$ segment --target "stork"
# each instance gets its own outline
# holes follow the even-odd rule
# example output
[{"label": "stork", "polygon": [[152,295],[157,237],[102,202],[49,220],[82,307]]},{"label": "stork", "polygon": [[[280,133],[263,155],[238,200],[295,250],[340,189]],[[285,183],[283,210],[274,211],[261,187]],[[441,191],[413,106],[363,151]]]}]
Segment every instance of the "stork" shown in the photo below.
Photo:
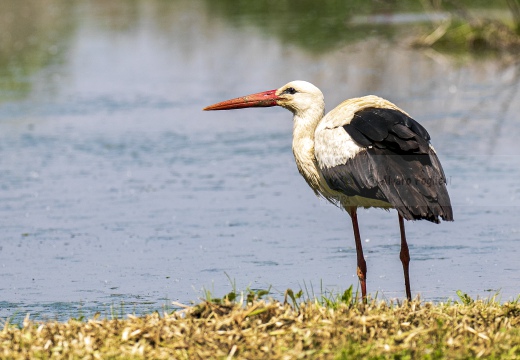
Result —
[{"label": "stork", "polygon": [[440,222],[439,218],[445,221],[453,221],[453,215],[444,172],[425,128],[394,104],[382,98],[372,95],[345,100],[326,115],[323,94],[315,85],[304,81],[292,81],[278,89],[247,95],[207,106],[204,110],[224,110],[257,107],[280,106],[293,112],[293,135],[292,148],[298,170],[315,194],[346,210],[352,220],[357,256],[357,271],[363,300],[367,302],[366,283],[367,268],[358,225],[357,208],[368,208],[397,209],[401,240],[400,258],[403,267],[407,300],[411,300],[409,269],[410,258],[403,220],[426,220],[436,223]]}]

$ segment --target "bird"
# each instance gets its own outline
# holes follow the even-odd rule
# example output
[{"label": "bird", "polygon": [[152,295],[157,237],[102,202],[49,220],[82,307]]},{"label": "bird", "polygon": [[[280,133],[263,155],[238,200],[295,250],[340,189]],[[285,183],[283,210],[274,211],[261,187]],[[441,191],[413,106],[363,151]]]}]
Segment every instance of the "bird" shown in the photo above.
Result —
[{"label": "bird", "polygon": [[293,130],[292,149],[296,164],[299,172],[316,195],[345,210],[351,217],[357,256],[357,274],[363,302],[367,303],[367,291],[366,286],[367,268],[360,235],[357,212],[358,208],[396,209],[398,215],[401,243],[399,257],[403,267],[406,297],[410,302],[411,296],[409,270],[410,256],[405,231],[404,220],[425,220],[435,223],[442,221],[453,221],[453,212],[447,188],[447,179],[435,150],[430,142],[430,136],[426,129],[403,110],[391,102],[375,95],[369,95],[345,100],[325,115],[325,105],[323,93],[315,85],[298,79],[279,88],[230,99],[205,107],[205,111],[279,106],[293,112]]}]

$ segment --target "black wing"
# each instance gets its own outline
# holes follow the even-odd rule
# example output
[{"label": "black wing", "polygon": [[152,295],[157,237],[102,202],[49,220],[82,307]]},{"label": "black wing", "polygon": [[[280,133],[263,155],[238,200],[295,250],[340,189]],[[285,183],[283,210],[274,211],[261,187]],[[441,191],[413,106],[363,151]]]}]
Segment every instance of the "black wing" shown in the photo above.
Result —
[{"label": "black wing", "polygon": [[436,154],[429,144],[430,137],[427,131],[417,122],[402,112],[394,109],[366,108],[355,113],[351,122],[342,128],[363,148],[356,156],[337,166],[322,170],[327,183],[331,188],[348,196],[357,196],[385,201],[394,206],[401,215],[408,220],[423,219],[438,223],[440,217],[448,222],[453,220],[452,208],[446,186],[446,179],[441,165]]}]

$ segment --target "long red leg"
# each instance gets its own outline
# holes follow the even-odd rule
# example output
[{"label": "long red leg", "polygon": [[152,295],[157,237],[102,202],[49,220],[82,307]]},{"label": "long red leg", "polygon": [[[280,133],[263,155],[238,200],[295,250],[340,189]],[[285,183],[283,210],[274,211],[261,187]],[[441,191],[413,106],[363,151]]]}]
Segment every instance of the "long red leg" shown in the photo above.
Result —
[{"label": "long red leg", "polygon": [[403,217],[398,213],[399,219],[399,223],[401,238],[401,244],[400,259],[402,263],[404,272],[406,295],[408,300],[411,300],[410,280],[409,277],[409,264],[410,260],[409,249],[407,244],[405,230]]},{"label": "long red leg", "polygon": [[357,273],[361,286],[362,298],[365,303],[367,302],[366,293],[366,275],[367,271],[366,262],[364,258],[358,223],[357,216],[357,209],[357,207],[350,208],[349,213],[351,217],[353,228],[355,240],[357,255]]}]

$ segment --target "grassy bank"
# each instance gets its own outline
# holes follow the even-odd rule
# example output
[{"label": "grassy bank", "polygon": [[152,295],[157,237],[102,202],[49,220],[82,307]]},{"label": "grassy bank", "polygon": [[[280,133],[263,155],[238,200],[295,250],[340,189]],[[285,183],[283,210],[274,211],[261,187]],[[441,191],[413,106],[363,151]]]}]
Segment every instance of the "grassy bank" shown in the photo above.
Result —
[{"label": "grassy bank", "polygon": [[440,51],[449,53],[484,52],[507,53],[517,55],[520,51],[520,0],[506,0],[509,17],[504,14],[499,18],[492,18],[490,14],[484,13],[475,14],[458,0],[432,2],[426,10],[436,13],[450,13],[449,17],[443,20],[432,23],[434,30],[430,33],[414,40],[411,45],[422,47],[432,47]]},{"label": "grassy bank", "polygon": [[394,304],[373,301],[367,305],[348,299],[339,297],[334,301],[309,301],[290,305],[275,301],[254,300],[245,305],[238,301],[204,301],[194,306],[168,314],[155,313],[139,317],[129,315],[124,319],[90,319],[85,321],[71,320],[65,323],[55,322],[33,322],[27,319],[22,326],[5,325],[0,334],[0,357],[17,359],[28,358],[93,358],[222,359],[238,358],[259,359],[285,359],[302,358],[325,359],[380,358],[416,358],[439,359],[482,358],[520,359],[520,302],[499,303],[494,301],[475,301],[463,296],[459,302],[435,304],[417,301]]}]

